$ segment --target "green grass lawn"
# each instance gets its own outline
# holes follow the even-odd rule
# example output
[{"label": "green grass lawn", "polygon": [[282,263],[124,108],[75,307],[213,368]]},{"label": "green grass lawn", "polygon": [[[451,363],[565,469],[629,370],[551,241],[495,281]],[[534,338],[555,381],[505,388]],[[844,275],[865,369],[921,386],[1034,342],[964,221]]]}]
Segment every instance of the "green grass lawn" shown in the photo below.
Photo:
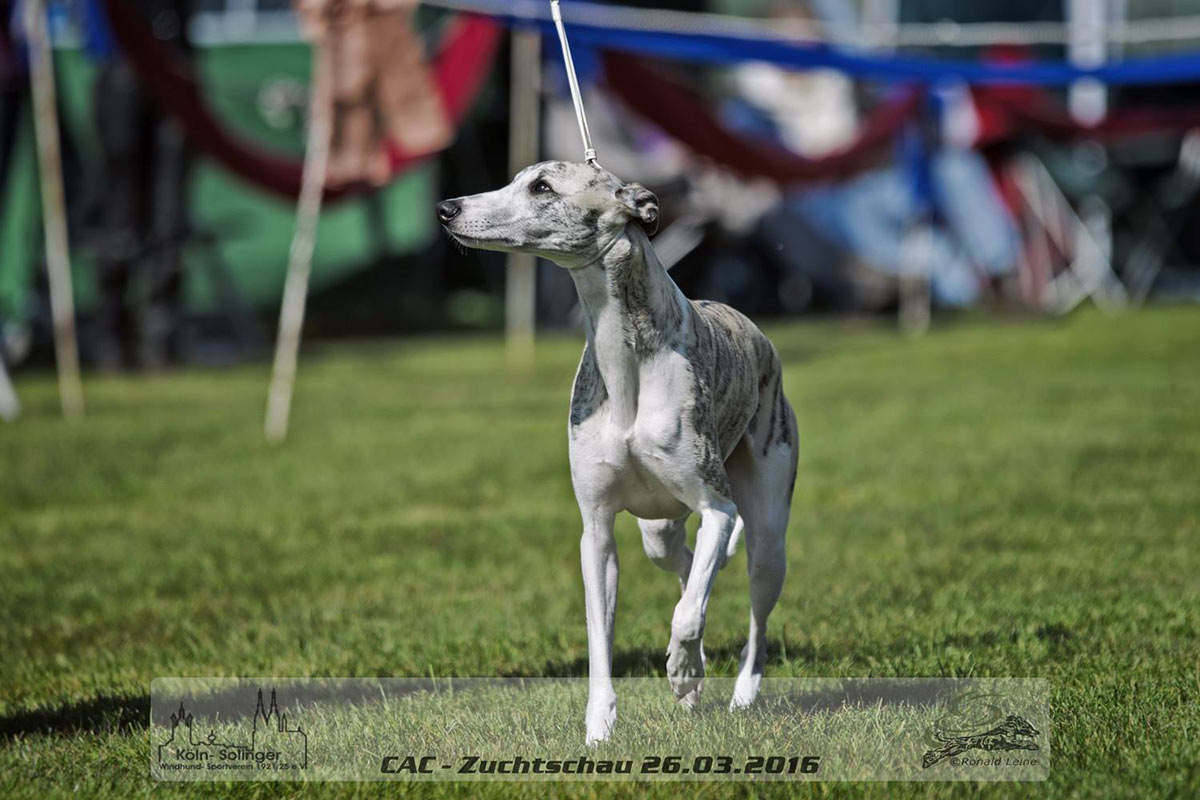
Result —
[{"label": "green grass lawn", "polygon": [[[291,440],[277,448],[261,440],[266,367],[87,380],[88,419],[76,425],[60,421],[50,375],[18,380],[27,414],[0,431],[0,797],[203,797],[405,797],[678,795],[680,785],[544,784],[157,784],[149,779],[148,692],[158,676],[582,676],[587,660],[577,549],[579,523],[569,483],[565,437],[567,398],[580,342],[570,337],[540,342],[536,368],[524,375],[508,372],[498,340],[432,339],[309,348],[300,373]],[[1048,784],[980,785],[947,784],[687,785],[687,796],[1197,796],[1200,786],[1200,311],[1176,308],[1109,318],[1087,312],[1058,323],[953,322],[914,343],[872,326],[825,323],[771,327],[801,426],[801,466],[790,532],[788,583],[772,622],[769,676],[1038,676],[1051,682],[1055,765]],[[623,570],[615,650],[619,676],[660,676],[677,582],[644,559],[632,519],[618,525]],[[705,635],[711,675],[732,676],[747,624],[744,554],[718,578]]]}]

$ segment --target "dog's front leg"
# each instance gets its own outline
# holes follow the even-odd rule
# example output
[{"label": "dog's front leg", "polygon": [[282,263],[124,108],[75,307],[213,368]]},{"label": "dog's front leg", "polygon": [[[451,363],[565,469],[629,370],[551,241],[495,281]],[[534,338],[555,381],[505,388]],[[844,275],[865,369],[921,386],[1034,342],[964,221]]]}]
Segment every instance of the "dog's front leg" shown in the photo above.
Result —
[{"label": "dog's front leg", "polygon": [[718,499],[703,504],[700,509],[701,523],[697,532],[695,548],[689,576],[681,598],[675,608],[671,626],[671,639],[668,649],[667,671],[671,687],[677,698],[690,708],[697,707],[704,671],[704,659],[702,643],[708,601],[714,579],[725,558],[725,552],[737,518],[737,510],[731,502]]},{"label": "dog's front leg", "polygon": [[589,695],[586,717],[586,744],[593,745],[609,739],[616,720],[616,697],[611,674],[613,633],[618,587],[618,558],[613,529],[614,514],[606,513],[585,519],[584,531],[581,540],[581,562],[584,586],[589,657]]}]

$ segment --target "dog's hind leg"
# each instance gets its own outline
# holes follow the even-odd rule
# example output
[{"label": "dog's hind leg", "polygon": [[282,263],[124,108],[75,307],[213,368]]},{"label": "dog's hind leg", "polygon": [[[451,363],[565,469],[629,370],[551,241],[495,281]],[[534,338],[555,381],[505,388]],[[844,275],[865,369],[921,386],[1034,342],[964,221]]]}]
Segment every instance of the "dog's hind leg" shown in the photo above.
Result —
[{"label": "dog's hind leg", "polygon": [[785,538],[796,465],[794,434],[789,441],[778,441],[765,449],[749,437],[743,438],[726,464],[735,501],[744,519],[751,606],[748,639],[742,652],[730,710],[750,706],[758,695],[767,655],[767,621],[780,595],[786,572],[786,553]]}]

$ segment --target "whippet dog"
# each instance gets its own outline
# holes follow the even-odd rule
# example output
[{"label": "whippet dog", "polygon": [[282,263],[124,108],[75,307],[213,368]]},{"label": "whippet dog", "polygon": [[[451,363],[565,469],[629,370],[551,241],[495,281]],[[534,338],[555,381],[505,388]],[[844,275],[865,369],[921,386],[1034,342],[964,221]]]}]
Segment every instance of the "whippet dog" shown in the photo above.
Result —
[{"label": "whippet dog", "polygon": [[[616,719],[616,697],[610,673],[618,582],[618,559],[613,530],[615,514],[627,510],[638,518],[645,552],[656,565],[679,576],[683,593],[672,617],[666,667],[672,692],[687,708],[697,707],[705,668],[702,644],[707,605],[714,578],[745,529],[751,601],[749,637],[742,653],[730,709],[748,707],[758,694],[765,660],[767,619],[779,597],[786,570],[785,535],[796,474],[798,438],[794,413],[784,396],[780,360],[768,338],[740,312],[716,302],[687,300],[657,258],[648,238],[658,226],[657,196],[636,183],[625,183],[597,165],[547,161],[524,169],[503,189],[439,202],[436,211],[448,234],[466,246],[498,251],[533,253],[566,268],[576,284],[584,319],[586,345],[575,377],[569,417],[569,452],[572,480],[583,523],[581,550],[589,656],[589,696],[586,715],[586,742],[608,741]],[[686,520],[693,511],[701,516],[694,551],[687,546]]]}]

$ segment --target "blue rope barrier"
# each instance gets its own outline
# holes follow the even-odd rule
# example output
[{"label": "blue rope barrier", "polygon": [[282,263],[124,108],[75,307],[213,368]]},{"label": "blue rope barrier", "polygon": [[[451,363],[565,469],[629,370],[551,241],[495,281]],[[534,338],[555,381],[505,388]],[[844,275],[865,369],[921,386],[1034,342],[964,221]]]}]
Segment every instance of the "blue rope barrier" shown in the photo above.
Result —
[{"label": "blue rope barrier", "polygon": [[1090,78],[1109,85],[1163,84],[1200,80],[1200,53],[1131,60],[1092,68],[1081,68],[1065,63],[1032,62],[1025,64],[997,65],[906,56],[877,56],[847,52],[824,44],[796,45],[772,41],[750,41],[713,35],[687,35],[616,30],[582,26],[569,26],[573,39],[585,45],[653,56],[712,64],[727,65],[756,60],[796,69],[832,68],[857,77],[894,82],[930,83],[953,79],[973,84],[1007,84],[1059,86]]},{"label": "blue rope barrier", "polygon": [[[932,83],[947,80],[959,80],[974,84],[1066,85],[1082,79],[1093,79],[1108,85],[1162,84],[1200,81],[1200,51],[1126,60],[1091,68],[1079,67],[1068,63],[1039,61],[1004,65],[903,55],[878,55],[837,47],[824,43],[793,42],[776,37],[750,37],[743,28],[735,34],[703,33],[640,29],[595,23],[616,10],[592,3],[568,3],[563,16],[571,38],[580,45],[689,62],[722,65],[761,61],[795,69],[832,68],[860,78],[903,83]],[[500,2],[493,0],[466,0],[448,5],[493,16],[511,26],[533,26],[549,35],[555,34],[553,24],[542,12],[542,3]],[[582,12],[589,22],[572,22],[572,12]]]}]

